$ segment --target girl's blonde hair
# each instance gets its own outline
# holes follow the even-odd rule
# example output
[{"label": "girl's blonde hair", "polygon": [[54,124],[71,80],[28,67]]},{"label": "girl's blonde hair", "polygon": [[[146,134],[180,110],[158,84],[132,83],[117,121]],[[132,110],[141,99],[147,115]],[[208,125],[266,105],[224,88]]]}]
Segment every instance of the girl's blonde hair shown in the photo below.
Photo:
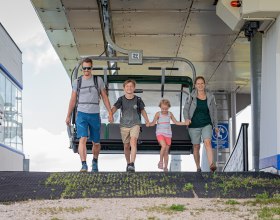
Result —
[{"label": "girl's blonde hair", "polygon": [[162,99],[159,104],[159,107],[161,107],[161,105],[167,105],[170,109],[171,106],[170,101],[167,99]]}]

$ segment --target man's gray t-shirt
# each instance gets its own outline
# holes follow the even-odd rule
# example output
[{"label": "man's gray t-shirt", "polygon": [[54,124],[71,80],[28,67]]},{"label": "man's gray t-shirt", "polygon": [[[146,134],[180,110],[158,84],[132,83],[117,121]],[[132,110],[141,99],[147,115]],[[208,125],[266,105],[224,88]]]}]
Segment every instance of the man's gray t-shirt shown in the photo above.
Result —
[{"label": "man's gray t-shirt", "polygon": [[127,99],[125,96],[121,96],[114,105],[117,109],[121,108],[121,113],[120,126],[123,127],[132,127],[135,125],[140,125],[141,123],[141,119],[139,116],[137,109],[137,99],[140,98],[139,102],[139,106],[141,111],[144,109],[145,105],[141,98],[136,96],[133,96],[135,97],[131,99]]},{"label": "man's gray t-shirt", "polygon": [[[79,111],[85,113],[100,113],[100,109],[99,105],[100,97],[99,97],[97,89],[94,84],[93,76],[88,79],[84,79],[84,77],[81,77],[82,80],[78,99],[78,106],[77,111]],[[97,77],[98,83],[98,89],[100,90],[104,89],[104,83],[101,77]],[[77,92],[77,80],[78,82],[77,78],[73,83],[73,91]],[[89,104],[90,103],[98,103],[96,104]],[[83,104],[83,103],[87,103],[87,104]]]}]

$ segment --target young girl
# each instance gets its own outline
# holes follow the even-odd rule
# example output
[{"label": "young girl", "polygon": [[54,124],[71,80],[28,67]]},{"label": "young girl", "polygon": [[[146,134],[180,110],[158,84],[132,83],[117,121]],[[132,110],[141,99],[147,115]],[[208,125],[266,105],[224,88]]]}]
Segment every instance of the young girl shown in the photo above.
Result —
[{"label": "young girl", "polygon": [[179,122],[177,121],[172,113],[168,111],[171,106],[170,101],[166,99],[162,99],[159,104],[160,109],[162,110],[156,113],[154,118],[150,126],[154,126],[157,122],[156,132],[156,136],[158,141],[161,146],[160,156],[160,160],[158,164],[158,168],[165,170],[163,171],[168,171],[168,159],[169,149],[171,144],[172,132],[170,123],[170,119],[177,125],[186,125],[186,122]]}]

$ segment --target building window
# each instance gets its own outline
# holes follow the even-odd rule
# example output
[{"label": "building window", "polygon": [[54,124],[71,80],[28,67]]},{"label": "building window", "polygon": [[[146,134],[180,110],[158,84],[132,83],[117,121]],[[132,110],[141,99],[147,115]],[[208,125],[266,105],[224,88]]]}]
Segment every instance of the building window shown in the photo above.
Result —
[{"label": "building window", "polygon": [[17,86],[12,83],[8,77],[0,70],[0,143],[18,150],[22,152],[23,150],[23,143],[22,138],[23,134],[22,129],[22,97],[21,90]]}]

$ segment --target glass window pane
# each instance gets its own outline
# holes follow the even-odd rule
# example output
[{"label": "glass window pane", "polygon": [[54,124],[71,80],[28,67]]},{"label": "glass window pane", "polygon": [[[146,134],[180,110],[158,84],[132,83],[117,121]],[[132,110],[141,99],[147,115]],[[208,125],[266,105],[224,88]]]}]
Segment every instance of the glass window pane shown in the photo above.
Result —
[{"label": "glass window pane", "polygon": [[4,113],[5,97],[5,79],[4,75],[0,72],[0,143],[4,143]]},{"label": "glass window pane", "polygon": [[11,136],[12,118],[12,85],[10,81],[6,78],[6,92],[5,97],[4,115],[4,120],[5,130],[4,141],[5,145],[10,146],[11,140]]}]

